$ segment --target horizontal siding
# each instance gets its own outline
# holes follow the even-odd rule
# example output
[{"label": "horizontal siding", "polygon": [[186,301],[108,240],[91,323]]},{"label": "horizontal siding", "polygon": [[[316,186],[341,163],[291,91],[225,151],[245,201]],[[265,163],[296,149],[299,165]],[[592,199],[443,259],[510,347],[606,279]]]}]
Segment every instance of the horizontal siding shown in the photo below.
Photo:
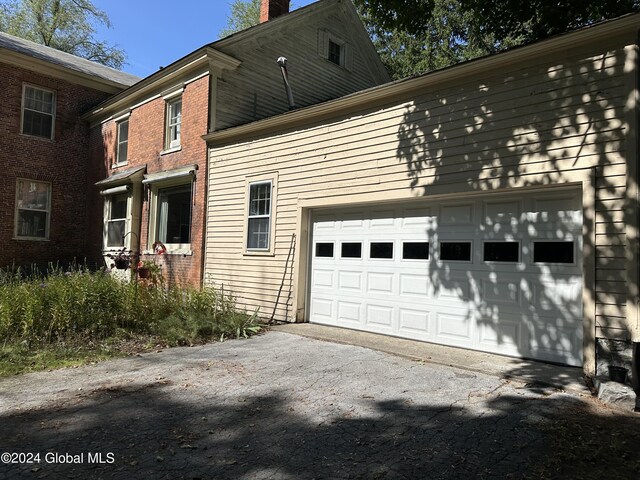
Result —
[{"label": "horizontal siding", "polygon": [[[288,60],[288,75],[297,107],[316,104],[382,83],[365,62],[359,43],[360,37],[351,31],[351,24],[346,21],[338,8],[316,8],[315,11],[294,19],[269,32],[268,36],[257,36],[227,47],[221,45],[220,50],[242,61],[240,67],[232,72],[225,72],[223,78],[218,80],[217,91],[216,129],[223,129],[288,111],[288,105],[280,68],[276,63],[277,58],[284,55]],[[345,41],[352,54],[353,64],[350,70],[336,66],[320,56],[318,49],[318,29],[326,29]]]},{"label": "horizontal siding", "polygon": [[[464,79],[410,94],[317,126],[301,127],[269,137],[210,149],[206,273],[212,282],[229,284],[248,305],[261,305],[272,310],[279,290],[281,294],[276,310],[294,318],[293,287],[289,280],[282,282],[292,234],[297,231],[298,211],[301,200],[322,199],[342,204],[356,194],[378,195],[381,200],[415,200],[435,192],[490,191],[495,188],[551,185],[595,175],[594,245],[585,245],[585,252],[595,252],[595,314],[599,333],[623,330],[626,304],[624,203],[626,183],[625,139],[627,127],[624,114],[627,95],[623,48],[594,51],[590,54],[555,61],[548,59],[516,65],[502,71],[492,71],[481,77]],[[246,176],[265,175],[278,172],[274,255],[269,257],[243,256],[243,248]],[[295,256],[300,255],[300,245],[296,245]],[[293,267],[290,259],[286,272]]]}]

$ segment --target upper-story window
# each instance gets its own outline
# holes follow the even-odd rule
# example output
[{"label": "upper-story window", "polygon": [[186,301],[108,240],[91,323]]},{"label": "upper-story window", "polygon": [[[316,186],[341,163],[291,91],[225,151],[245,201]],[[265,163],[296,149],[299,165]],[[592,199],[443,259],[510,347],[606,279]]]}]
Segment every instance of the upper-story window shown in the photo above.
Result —
[{"label": "upper-story window", "polygon": [[167,101],[166,112],[166,131],[165,148],[167,149],[179,147],[181,144],[181,124],[182,102],[182,96]]},{"label": "upper-story window", "polygon": [[23,90],[22,115],[22,126],[21,131],[23,134],[40,137],[48,139],[53,139],[55,114],[55,101],[56,97],[53,91],[29,85],[24,85]]},{"label": "upper-story window", "polygon": [[117,122],[117,141],[116,164],[126,164],[128,160],[128,147],[129,125],[129,120],[128,119]]},{"label": "upper-story window", "polygon": [[342,45],[336,42],[329,38],[328,45],[328,60],[333,63],[340,66],[343,65]]}]

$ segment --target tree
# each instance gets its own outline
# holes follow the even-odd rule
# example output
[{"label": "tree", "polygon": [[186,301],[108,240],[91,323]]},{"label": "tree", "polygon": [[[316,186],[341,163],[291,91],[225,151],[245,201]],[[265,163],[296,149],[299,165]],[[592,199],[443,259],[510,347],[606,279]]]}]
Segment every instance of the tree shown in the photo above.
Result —
[{"label": "tree", "polygon": [[260,10],[261,0],[235,0],[231,5],[231,11],[227,18],[227,26],[219,32],[220,39],[237,32],[256,25],[260,22]]},{"label": "tree", "polygon": [[564,32],[576,28],[638,10],[640,0],[567,0],[555,2],[544,0],[532,0],[525,2],[512,0],[354,0],[362,17],[383,60],[394,77],[399,78],[436,69]]},{"label": "tree", "polygon": [[110,45],[95,38],[96,30],[96,25],[101,24],[110,27],[111,23],[106,13],[95,7],[90,0],[0,0],[0,30],[19,37],[29,40],[115,68],[121,68],[125,63],[126,56],[123,51],[115,45]]}]

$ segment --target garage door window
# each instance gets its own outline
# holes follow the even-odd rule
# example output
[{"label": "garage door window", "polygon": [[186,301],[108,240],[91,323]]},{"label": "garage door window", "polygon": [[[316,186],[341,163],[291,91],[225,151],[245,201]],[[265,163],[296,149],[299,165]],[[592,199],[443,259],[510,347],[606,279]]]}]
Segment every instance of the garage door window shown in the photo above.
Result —
[{"label": "garage door window", "polygon": [[484,262],[502,262],[515,263],[519,262],[519,258],[520,246],[519,242],[515,242],[501,241],[495,242],[484,242],[483,253],[483,258]]},{"label": "garage door window", "polygon": [[440,259],[444,261],[471,261],[471,242],[441,242],[440,247]]},{"label": "garage door window", "polygon": [[370,259],[393,259],[393,242],[372,242],[370,245]]},{"label": "garage door window", "polygon": [[425,260],[429,259],[429,242],[403,242],[403,260]]},{"label": "garage door window", "polygon": [[550,241],[544,242],[540,242],[534,242],[534,263],[574,264],[574,241]]},{"label": "garage door window", "polygon": [[361,258],[362,254],[362,244],[359,242],[346,242],[341,244],[341,258]]},{"label": "garage door window", "polygon": [[318,258],[333,258],[334,254],[334,244],[331,242],[320,242],[315,244],[315,256]]}]

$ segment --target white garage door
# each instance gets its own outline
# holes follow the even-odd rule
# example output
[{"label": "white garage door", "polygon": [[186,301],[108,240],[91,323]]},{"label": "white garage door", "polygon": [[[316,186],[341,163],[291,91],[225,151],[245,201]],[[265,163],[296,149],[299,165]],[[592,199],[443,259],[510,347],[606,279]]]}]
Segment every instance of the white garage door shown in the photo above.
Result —
[{"label": "white garage door", "polygon": [[310,286],[310,322],[350,328],[514,356],[532,358],[578,366],[582,364],[582,246],[581,241],[582,221],[580,192],[554,190],[518,196],[493,195],[461,202],[427,203],[397,206],[384,206],[316,213],[313,218],[312,256]]}]

